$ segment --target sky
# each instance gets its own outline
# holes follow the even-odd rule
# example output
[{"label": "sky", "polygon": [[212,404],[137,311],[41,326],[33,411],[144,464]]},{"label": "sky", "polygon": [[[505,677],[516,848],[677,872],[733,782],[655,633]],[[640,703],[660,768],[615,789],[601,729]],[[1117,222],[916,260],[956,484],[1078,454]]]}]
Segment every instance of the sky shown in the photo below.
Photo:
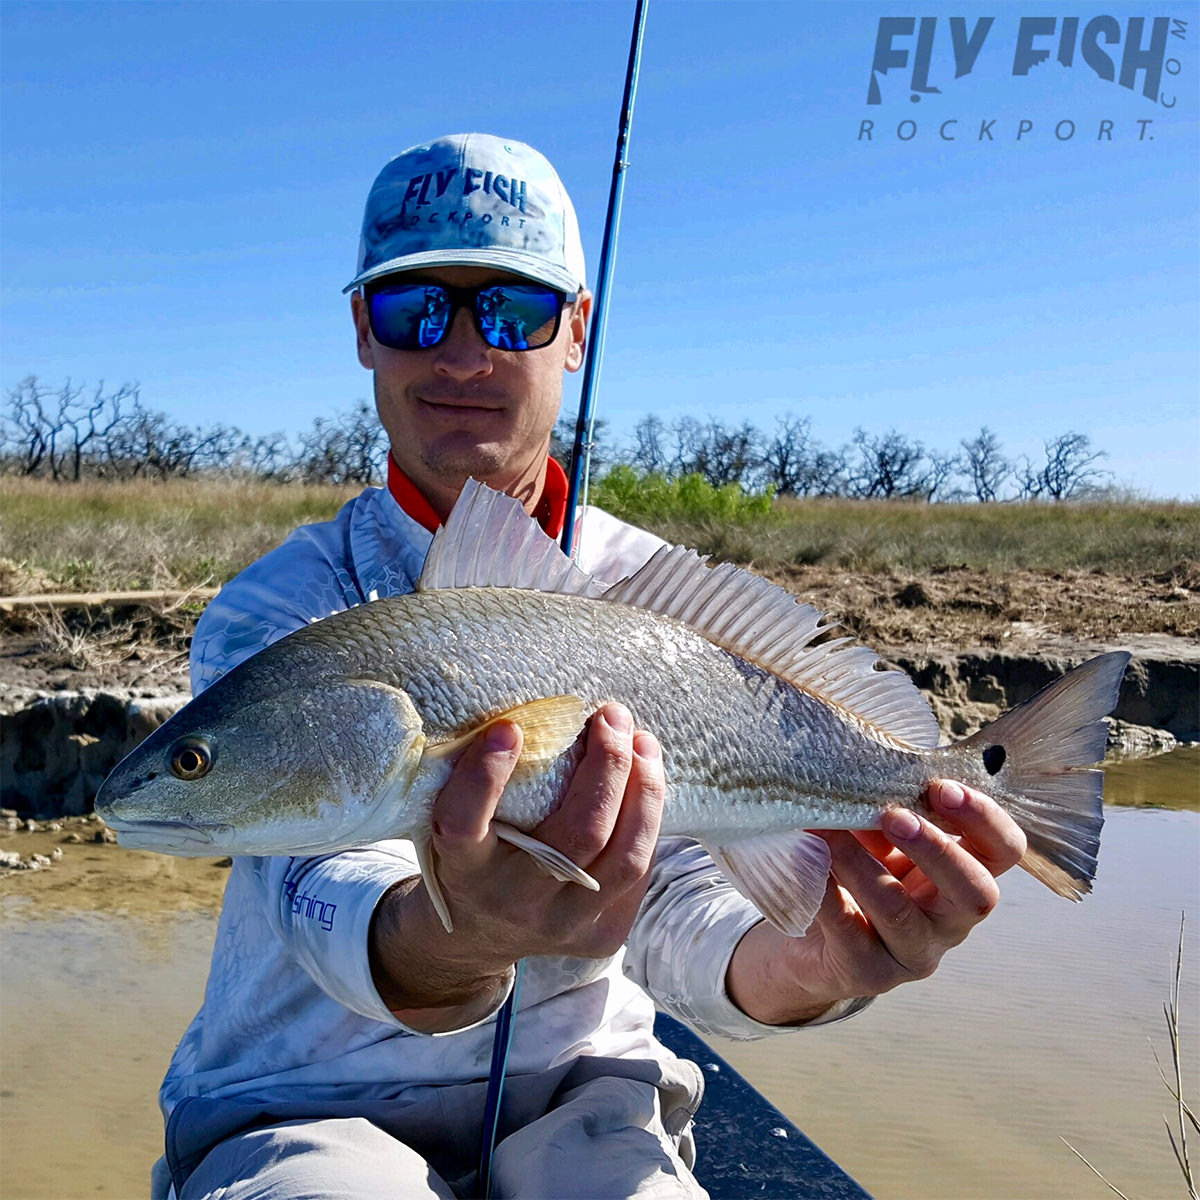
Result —
[{"label": "sky", "polygon": [[[779,416],[810,417],[814,437],[831,448],[893,428],[944,452],[988,425],[1009,457],[1041,458],[1045,441],[1070,430],[1088,435],[1117,484],[1150,497],[1200,497],[1200,6],[1188,0],[1166,4],[786,2],[649,0],[597,405],[611,440],[627,437],[642,416],[713,418],[770,430]],[[0,24],[0,389],[34,375],[46,386],[138,383],[144,404],[187,424],[231,423],[251,433],[296,432],[371,395],[370,378],[357,363],[347,297],[366,192],[382,164],[406,147],[446,133],[479,130],[532,143],[555,163],[578,209],[594,285],[634,11],[633,1],[175,0],[81,2],[3,0]],[[1166,46],[1153,47],[1154,19],[1167,18]],[[573,412],[579,377],[564,392]]]}]

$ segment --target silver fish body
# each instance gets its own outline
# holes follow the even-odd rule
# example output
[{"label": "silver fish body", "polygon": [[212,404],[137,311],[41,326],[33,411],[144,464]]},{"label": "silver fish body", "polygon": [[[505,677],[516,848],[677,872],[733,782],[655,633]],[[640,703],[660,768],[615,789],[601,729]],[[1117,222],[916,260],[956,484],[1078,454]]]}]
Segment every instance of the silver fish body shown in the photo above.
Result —
[{"label": "silver fish body", "polygon": [[[499,805],[497,829],[553,873],[594,887],[586,873],[527,835],[557,803],[581,752],[583,723],[603,702],[620,700],[662,743],[669,790],[662,833],[695,836],[768,918],[791,934],[803,931],[819,903],[829,865],[827,846],[804,830],[875,827],[887,807],[915,807],[930,780],[951,777],[993,794],[1031,834],[1030,869],[1061,894],[1077,895],[1091,884],[1101,819],[1099,773],[1085,769],[1103,755],[1104,725],[1128,656],[1110,655],[1091,661],[974,737],[944,748],[932,745],[917,689],[843,647],[822,648],[820,617],[756,578],[729,569],[726,582],[693,559],[660,565],[662,580],[614,591],[556,575],[553,588],[444,585],[463,573],[461,538],[452,518],[445,533],[455,563],[426,591],[374,601],[305,627],[260,652],[208,688],[117,766],[97,798],[97,808],[126,844],[178,854],[317,853],[391,837],[412,838],[448,926],[454,899],[439,896],[429,842],[430,810],[460,748],[492,719],[509,716],[526,731],[526,751]],[[722,614],[741,585],[756,593],[757,627],[738,632]],[[479,500],[488,537],[502,511],[510,523],[520,520],[488,492]],[[660,600],[682,580],[714,592],[692,603]],[[775,650],[799,612],[805,625],[784,651]],[[542,562],[553,562],[552,552],[523,530]],[[524,583],[530,568],[510,565],[508,577]]]}]

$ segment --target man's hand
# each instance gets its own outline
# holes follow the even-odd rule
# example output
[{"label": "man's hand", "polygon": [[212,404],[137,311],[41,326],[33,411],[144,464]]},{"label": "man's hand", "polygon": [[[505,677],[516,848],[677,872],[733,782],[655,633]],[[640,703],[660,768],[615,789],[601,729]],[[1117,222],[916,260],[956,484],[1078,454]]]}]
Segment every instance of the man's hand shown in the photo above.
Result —
[{"label": "man's hand", "polygon": [[906,981],[928,977],[947,950],[956,945],[994,908],[1000,894],[995,878],[1018,863],[1026,848],[1025,836],[1009,815],[985,795],[954,782],[938,781],[929,787],[926,799],[939,821],[957,837],[900,807],[885,814],[881,830],[858,833],[835,831],[824,834],[832,854],[833,872],[818,916],[802,938],[789,938],[764,922],[751,928],[736,948],[725,979],[729,995],[748,1015],[767,1024],[793,1024],[816,1018],[840,1000],[880,994]]},{"label": "man's hand", "polygon": [[560,851],[598,880],[600,892],[552,879],[525,853],[498,839],[489,827],[504,788],[515,767],[522,743],[520,728],[504,721],[492,726],[464,752],[433,808],[433,843],[439,880],[453,916],[454,932],[447,935],[420,880],[406,880],[383,896],[371,926],[371,968],[382,999],[407,1025],[432,1032],[457,1028],[487,1014],[515,961],[532,953],[604,958],[624,944],[647,886],[666,794],[661,749],[652,734],[634,730],[628,709],[609,703],[589,723],[585,751],[560,806],[531,833]]}]

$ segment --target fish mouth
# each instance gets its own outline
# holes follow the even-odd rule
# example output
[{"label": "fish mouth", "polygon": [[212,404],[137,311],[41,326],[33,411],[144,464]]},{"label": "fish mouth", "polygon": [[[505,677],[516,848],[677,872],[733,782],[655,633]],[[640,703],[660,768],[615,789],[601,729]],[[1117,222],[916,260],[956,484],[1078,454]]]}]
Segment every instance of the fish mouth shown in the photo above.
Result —
[{"label": "fish mouth", "polygon": [[202,855],[215,852],[215,838],[233,829],[229,824],[213,823],[201,824],[192,822],[165,820],[125,820],[112,816],[106,816],[106,824],[117,833],[119,844],[127,848]]}]

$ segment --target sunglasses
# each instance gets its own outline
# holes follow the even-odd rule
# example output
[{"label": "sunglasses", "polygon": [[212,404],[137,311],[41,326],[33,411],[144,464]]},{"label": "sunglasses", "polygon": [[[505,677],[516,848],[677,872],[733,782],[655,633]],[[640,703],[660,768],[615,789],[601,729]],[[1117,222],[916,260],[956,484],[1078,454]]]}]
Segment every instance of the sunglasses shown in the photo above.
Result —
[{"label": "sunglasses", "polygon": [[576,293],[567,295],[541,284],[503,284],[472,288],[458,288],[429,283],[393,283],[367,289],[366,297],[372,333],[380,344],[399,350],[418,350],[436,346],[446,337],[460,308],[467,307],[473,312],[476,328],[485,342],[493,348],[516,351],[536,350],[550,344],[558,334],[564,303],[578,298]]}]

